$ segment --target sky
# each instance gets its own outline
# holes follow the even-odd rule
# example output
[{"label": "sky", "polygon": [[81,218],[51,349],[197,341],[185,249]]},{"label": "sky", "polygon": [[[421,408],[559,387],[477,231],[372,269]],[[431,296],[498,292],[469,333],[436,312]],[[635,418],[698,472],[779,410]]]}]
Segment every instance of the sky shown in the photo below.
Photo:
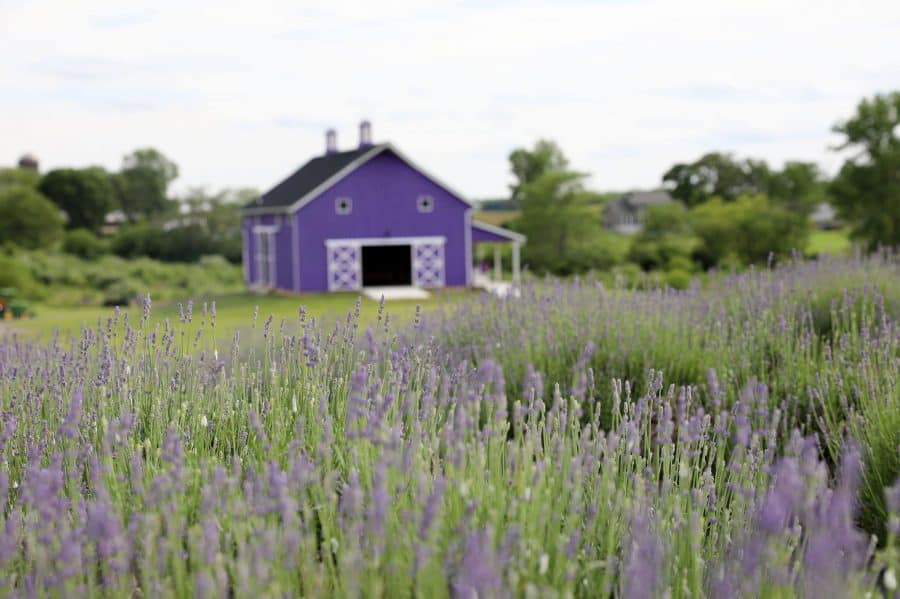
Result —
[{"label": "sky", "polygon": [[559,143],[575,169],[591,174],[590,186],[598,190],[654,188],[672,163],[690,161],[713,149],[766,160],[778,167],[787,159],[814,161],[833,174],[843,158],[829,149],[840,141],[830,127],[851,115],[861,98],[900,88],[900,1],[711,0],[558,0],[553,2],[412,0],[215,2],[211,0],[144,1],[98,0],[0,0],[0,164],[13,164],[24,151],[37,155],[43,169],[97,165],[116,170],[125,154],[139,147],[154,146],[180,166],[176,192],[193,186],[269,188],[313,156],[324,152],[324,130],[335,127],[341,149],[357,147],[359,120],[370,119],[375,141],[390,141],[427,170],[470,198],[504,197],[511,181],[507,159],[510,151],[547,137]]}]

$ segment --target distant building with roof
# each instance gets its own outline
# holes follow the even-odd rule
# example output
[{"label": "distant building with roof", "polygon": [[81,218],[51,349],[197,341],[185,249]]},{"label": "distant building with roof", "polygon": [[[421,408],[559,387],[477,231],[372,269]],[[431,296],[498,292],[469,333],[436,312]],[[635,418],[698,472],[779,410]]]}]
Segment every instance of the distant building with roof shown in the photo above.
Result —
[{"label": "distant building with roof", "polygon": [[606,205],[604,211],[604,224],[609,228],[617,232],[625,234],[634,234],[642,230],[644,210],[649,206],[665,204],[673,202],[671,195],[666,190],[655,190],[653,191],[634,191],[626,193]]},{"label": "distant building with roof", "polygon": [[18,161],[18,167],[23,169],[32,170],[36,172],[39,170],[39,161],[32,153],[27,153],[22,155]]},{"label": "distant building with roof", "polygon": [[390,143],[372,143],[370,123],[362,122],[358,147],[347,151],[338,151],[335,131],[327,131],[325,154],[310,159],[306,164],[242,209],[243,260],[245,279],[250,287],[298,292],[351,291],[366,287],[405,286],[428,288],[451,286],[466,287],[474,285],[472,245],[482,242],[512,243],[514,281],[519,277],[519,249],[525,240],[524,236],[502,228],[472,221],[472,202],[417,165]]},{"label": "distant building with roof", "polygon": [[840,224],[837,218],[836,211],[830,203],[826,202],[820,202],[815,208],[810,217],[812,222],[817,228],[825,230],[838,228]]}]

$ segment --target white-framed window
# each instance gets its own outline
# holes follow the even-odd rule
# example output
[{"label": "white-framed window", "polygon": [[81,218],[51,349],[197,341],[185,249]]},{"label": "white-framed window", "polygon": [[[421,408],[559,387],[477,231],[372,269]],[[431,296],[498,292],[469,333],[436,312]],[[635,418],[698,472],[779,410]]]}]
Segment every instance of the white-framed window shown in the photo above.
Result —
[{"label": "white-framed window", "polygon": [[428,213],[433,212],[434,208],[434,200],[432,196],[428,195],[422,195],[417,198],[417,208],[418,212],[423,213]]},{"label": "white-framed window", "polygon": [[256,238],[256,260],[257,272],[256,283],[263,288],[271,288],[275,286],[276,258],[275,240],[278,227],[276,226],[259,225],[254,228],[254,234]]},{"label": "white-framed window", "polygon": [[352,199],[348,197],[338,197],[335,201],[335,213],[339,215],[348,215],[352,213]]}]

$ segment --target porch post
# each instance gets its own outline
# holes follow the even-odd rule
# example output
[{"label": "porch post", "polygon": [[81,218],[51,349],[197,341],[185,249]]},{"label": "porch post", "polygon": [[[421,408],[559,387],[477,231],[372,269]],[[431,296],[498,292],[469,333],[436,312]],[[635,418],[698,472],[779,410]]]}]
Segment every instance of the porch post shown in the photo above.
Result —
[{"label": "porch post", "polygon": [[519,287],[520,283],[520,242],[513,242],[512,263],[512,268],[513,284]]},{"label": "porch post", "polygon": [[502,281],[502,266],[500,249],[499,245],[495,244],[494,249],[494,277],[496,281]]}]

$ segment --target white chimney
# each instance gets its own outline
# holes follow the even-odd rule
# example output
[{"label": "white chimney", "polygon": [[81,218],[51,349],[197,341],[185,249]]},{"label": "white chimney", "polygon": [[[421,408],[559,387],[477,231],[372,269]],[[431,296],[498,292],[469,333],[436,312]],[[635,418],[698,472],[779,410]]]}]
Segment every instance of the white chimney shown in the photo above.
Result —
[{"label": "white chimney", "polygon": [[359,126],[359,147],[363,148],[372,146],[372,140],[371,123],[367,120],[363,120]]},{"label": "white chimney", "polygon": [[337,132],[333,129],[328,129],[326,132],[326,154],[332,154],[337,152]]}]

